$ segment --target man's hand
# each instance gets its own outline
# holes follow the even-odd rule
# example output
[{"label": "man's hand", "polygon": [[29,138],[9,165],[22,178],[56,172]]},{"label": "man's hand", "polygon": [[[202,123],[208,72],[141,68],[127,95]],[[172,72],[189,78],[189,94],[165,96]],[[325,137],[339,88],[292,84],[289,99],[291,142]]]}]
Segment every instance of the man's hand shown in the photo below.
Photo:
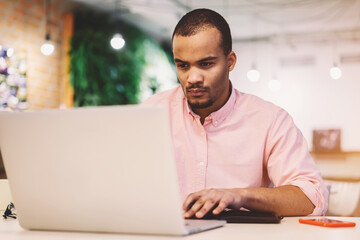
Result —
[{"label": "man's hand", "polygon": [[186,199],[183,205],[183,208],[185,212],[184,217],[189,218],[194,215],[198,218],[201,218],[210,211],[215,215],[221,213],[226,207],[236,208],[240,209],[243,203],[242,201],[242,197],[239,193],[239,190],[229,189],[206,189],[201,191],[189,194]]},{"label": "man's hand", "polygon": [[197,192],[189,194],[183,204],[184,213],[184,217],[189,218],[195,215],[196,218],[201,218],[210,211],[215,215],[221,213],[225,208],[238,209],[242,207],[252,210],[260,211],[273,212],[281,216],[301,216],[311,214],[313,211],[315,206],[302,191],[299,187],[291,185],[282,186],[273,188],[245,188],[223,189],[207,189]]}]

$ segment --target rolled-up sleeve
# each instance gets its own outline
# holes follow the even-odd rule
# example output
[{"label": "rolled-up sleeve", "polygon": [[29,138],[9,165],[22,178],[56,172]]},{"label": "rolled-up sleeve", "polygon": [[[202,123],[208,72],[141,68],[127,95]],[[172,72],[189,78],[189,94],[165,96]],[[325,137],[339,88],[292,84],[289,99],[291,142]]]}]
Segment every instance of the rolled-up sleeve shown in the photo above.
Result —
[{"label": "rolled-up sleeve", "polygon": [[274,186],[293,185],[299,187],[315,206],[314,210],[311,215],[323,215],[326,213],[328,204],[328,191],[319,171],[309,152],[306,141],[299,129],[297,128],[292,119],[287,112],[281,109],[277,113],[269,130],[266,142],[265,152],[266,164],[269,177]]}]

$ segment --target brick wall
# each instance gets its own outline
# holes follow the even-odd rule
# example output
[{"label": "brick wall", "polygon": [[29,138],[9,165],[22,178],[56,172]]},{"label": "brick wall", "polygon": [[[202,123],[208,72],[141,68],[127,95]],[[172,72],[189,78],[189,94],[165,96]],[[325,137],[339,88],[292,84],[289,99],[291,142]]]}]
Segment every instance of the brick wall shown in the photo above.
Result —
[{"label": "brick wall", "polygon": [[27,90],[27,100],[31,109],[50,108],[56,108],[60,106],[60,101],[61,94],[60,89],[63,71],[62,66],[64,55],[61,50],[64,44],[63,38],[62,40],[64,19],[65,13],[69,11],[71,7],[68,1],[60,0],[51,0],[49,19],[51,38],[55,45],[55,52],[49,56],[44,56],[40,51],[40,47],[45,40],[45,15],[44,0],[0,0],[0,45],[6,48],[14,48],[16,52],[23,52],[26,54],[27,66],[27,77],[28,81]]}]

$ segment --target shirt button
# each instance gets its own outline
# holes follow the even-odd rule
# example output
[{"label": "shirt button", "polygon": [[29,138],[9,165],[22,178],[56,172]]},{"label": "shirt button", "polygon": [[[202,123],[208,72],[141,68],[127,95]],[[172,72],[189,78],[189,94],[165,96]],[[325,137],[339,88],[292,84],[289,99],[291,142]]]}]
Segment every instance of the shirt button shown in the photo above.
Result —
[{"label": "shirt button", "polygon": [[204,162],[202,161],[198,164],[201,166],[205,165],[204,164]]},{"label": "shirt button", "polygon": [[218,123],[218,121],[215,121],[214,123],[215,127]]},{"label": "shirt button", "polygon": [[201,135],[204,136],[205,134],[204,130],[203,132],[202,130]]}]

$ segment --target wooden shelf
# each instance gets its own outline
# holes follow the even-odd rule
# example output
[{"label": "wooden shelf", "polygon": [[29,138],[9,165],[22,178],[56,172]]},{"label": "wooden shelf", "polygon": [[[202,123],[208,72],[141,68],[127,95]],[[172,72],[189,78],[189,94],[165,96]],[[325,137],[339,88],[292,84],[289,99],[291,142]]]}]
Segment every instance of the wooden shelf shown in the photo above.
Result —
[{"label": "wooden shelf", "polygon": [[312,151],[310,152],[313,156],[313,154],[318,155],[360,155],[360,151],[349,151],[333,152],[316,152]]},{"label": "wooden shelf", "polygon": [[319,152],[310,152],[310,153],[314,159],[318,160],[325,159],[339,159],[339,160],[348,158],[349,157],[359,157],[360,160],[360,152],[358,151],[350,151],[348,152],[339,152],[329,153],[323,152],[325,153]]},{"label": "wooden shelf", "polygon": [[324,179],[332,181],[353,182],[360,182],[360,172],[357,170],[360,169],[360,152],[356,151],[347,151],[345,152],[329,153],[325,153],[311,152],[312,156],[320,170]]}]

